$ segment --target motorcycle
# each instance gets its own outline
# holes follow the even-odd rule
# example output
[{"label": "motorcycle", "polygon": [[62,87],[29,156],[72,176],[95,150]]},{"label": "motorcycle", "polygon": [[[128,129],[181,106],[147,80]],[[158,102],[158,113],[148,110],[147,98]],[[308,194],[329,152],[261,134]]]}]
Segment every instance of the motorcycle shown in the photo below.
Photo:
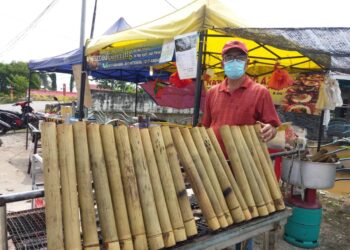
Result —
[{"label": "motorcycle", "polygon": [[30,123],[36,127],[38,127],[39,120],[42,119],[40,115],[33,112],[33,108],[30,106],[28,101],[21,101],[23,102],[18,102],[12,105],[15,106],[20,106],[21,108],[21,113],[15,111],[3,110],[0,109],[0,134],[5,134],[7,131],[12,130],[17,130],[26,128],[28,123]]}]

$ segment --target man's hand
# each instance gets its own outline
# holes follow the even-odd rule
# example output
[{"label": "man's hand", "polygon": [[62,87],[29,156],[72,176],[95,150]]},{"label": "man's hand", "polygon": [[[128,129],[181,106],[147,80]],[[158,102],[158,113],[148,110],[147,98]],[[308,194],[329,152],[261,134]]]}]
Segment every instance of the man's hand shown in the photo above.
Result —
[{"label": "man's hand", "polygon": [[275,128],[270,124],[266,124],[259,122],[258,122],[262,127],[260,131],[262,140],[265,142],[267,142],[274,138],[277,132],[276,128]]}]

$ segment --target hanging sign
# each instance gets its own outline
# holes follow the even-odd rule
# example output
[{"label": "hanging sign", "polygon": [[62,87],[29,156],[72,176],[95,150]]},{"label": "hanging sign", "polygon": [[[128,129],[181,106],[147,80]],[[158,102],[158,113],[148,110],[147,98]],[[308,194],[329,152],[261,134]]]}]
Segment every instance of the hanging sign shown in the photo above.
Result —
[{"label": "hanging sign", "polygon": [[121,68],[140,67],[149,66],[153,65],[158,64],[160,59],[162,50],[163,40],[156,40],[154,41],[144,41],[131,44],[126,46],[122,46],[110,48],[107,48],[92,54],[87,57],[87,65],[90,70],[97,70],[112,69]]},{"label": "hanging sign", "polygon": [[188,33],[174,37],[175,43],[175,49],[176,59],[177,71],[178,69],[180,79],[196,78],[197,66],[197,50],[196,48],[197,44],[198,36],[197,32]]}]

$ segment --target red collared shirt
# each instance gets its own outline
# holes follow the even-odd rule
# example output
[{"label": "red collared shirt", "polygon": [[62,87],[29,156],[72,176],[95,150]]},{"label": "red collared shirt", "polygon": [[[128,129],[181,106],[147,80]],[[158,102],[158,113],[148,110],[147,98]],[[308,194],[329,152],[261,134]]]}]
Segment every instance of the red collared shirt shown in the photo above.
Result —
[{"label": "red collared shirt", "polygon": [[245,76],[244,80],[240,87],[231,92],[229,92],[227,84],[227,78],[220,84],[213,87],[208,91],[206,96],[204,113],[202,123],[206,127],[212,127],[222,147],[224,145],[220,135],[219,128],[224,125],[253,125],[258,121],[270,124],[276,127],[281,123],[274,107],[269,91],[263,86],[254,82],[247,76]]}]

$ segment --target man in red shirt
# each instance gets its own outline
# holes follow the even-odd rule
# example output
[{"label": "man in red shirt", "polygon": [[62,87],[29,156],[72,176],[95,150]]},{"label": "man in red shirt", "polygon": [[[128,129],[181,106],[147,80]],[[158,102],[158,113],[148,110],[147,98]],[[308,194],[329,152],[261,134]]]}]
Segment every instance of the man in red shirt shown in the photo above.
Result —
[{"label": "man in red shirt", "polygon": [[250,77],[244,74],[249,62],[248,54],[248,50],[245,44],[239,41],[229,41],[224,46],[222,52],[222,63],[226,77],[221,84],[214,86],[207,92],[204,113],[202,123],[205,127],[212,127],[221,145],[223,144],[219,129],[222,125],[252,125],[258,122],[262,124],[261,135],[262,139],[267,142],[275,137],[276,133],[276,129],[281,123],[274,107],[269,91],[263,86],[253,81]]}]

